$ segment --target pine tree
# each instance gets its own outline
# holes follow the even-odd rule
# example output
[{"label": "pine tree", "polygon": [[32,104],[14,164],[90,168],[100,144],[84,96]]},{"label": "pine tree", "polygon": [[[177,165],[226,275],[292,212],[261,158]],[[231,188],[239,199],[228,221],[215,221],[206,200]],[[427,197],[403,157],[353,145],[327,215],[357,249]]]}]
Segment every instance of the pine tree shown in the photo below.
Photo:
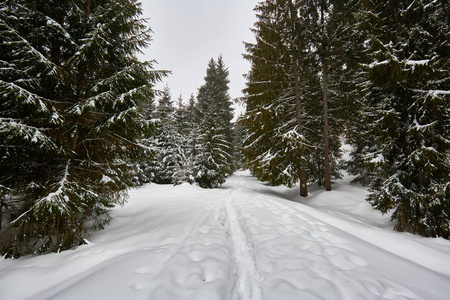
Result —
[{"label": "pine tree", "polygon": [[[247,86],[245,90],[246,115],[242,122],[248,131],[248,135],[244,142],[243,152],[245,159],[244,166],[250,169],[257,178],[275,184],[281,184],[294,185],[301,177],[306,178],[305,168],[306,146],[307,142],[302,134],[303,127],[302,120],[303,114],[301,110],[299,88],[295,96],[295,80],[292,76],[292,52],[284,36],[287,26],[282,17],[286,18],[287,2],[282,5],[276,1],[266,1],[259,4],[256,8],[258,20],[255,24],[256,44],[246,43],[247,54],[243,56],[251,62],[251,69],[247,77]],[[295,145],[298,141],[298,148],[286,150],[283,138],[288,145]],[[307,195],[306,182],[303,182],[303,194]],[[287,158],[285,154],[291,155]]]},{"label": "pine tree", "polygon": [[430,236],[450,237],[450,165],[449,161],[450,93],[448,89],[450,81],[449,55],[449,4],[445,1],[388,1],[382,4],[375,1],[364,1],[364,10],[360,15],[361,25],[366,37],[365,45],[370,61],[365,67],[365,79],[364,102],[362,118],[368,125],[365,134],[374,146],[369,148],[359,144],[357,149],[374,164],[374,179],[370,186],[370,193],[368,200],[378,209],[384,213],[393,209],[392,219],[397,220],[395,229]]},{"label": "pine tree", "polygon": [[151,140],[151,144],[157,153],[154,158],[150,161],[148,166],[145,168],[147,177],[153,182],[160,184],[164,184],[179,183],[178,179],[175,179],[175,173],[179,172],[183,165],[185,160],[184,154],[184,150],[181,144],[182,137],[176,125],[176,111],[171,96],[170,89],[167,85],[163,91],[155,111],[155,117],[158,121],[158,128],[156,133]]},{"label": "pine tree", "polygon": [[233,139],[234,157],[234,162],[235,168],[236,170],[244,168],[243,167],[243,157],[242,152],[243,144],[245,137],[245,128],[242,124],[243,115],[239,115],[238,119],[234,125]]},{"label": "pine tree", "polygon": [[[142,114],[146,123],[153,124],[154,130],[150,133],[145,134],[140,140],[139,143],[145,146],[147,149],[145,157],[134,164],[134,170],[132,173],[132,180],[135,186],[139,186],[150,182],[153,175],[151,170],[154,165],[154,158],[157,153],[157,149],[153,143],[154,139],[154,135],[156,135],[157,131],[158,120],[155,116],[156,112],[156,103],[155,98],[150,98],[141,105]],[[158,96],[161,91],[157,91]]]},{"label": "pine tree", "polygon": [[205,79],[205,84],[199,88],[197,110],[197,118],[200,122],[199,129],[199,134],[196,140],[195,150],[194,175],[195,181],[202,187],[210,188],[215,187],[224,182],[227,175],[233,173],[233,158],[232,135],[233,130],[230,122],[232,117],[230,98],[228,94],[228,72],[224,65],[221,56],[216,63],[213,58],[209,61]]},{"label": "pine tree", "polygon": [[183,180],[191,184],[195,182],[194,171],[195,159],[197,155],[197,138],[200,134],[200,120],[196,117],[198,117],[198,111],[197,102],[195,96],[191,93],[188,104],[186,107],[186,122],[184,127],[180,131],[185,138],[185,154],[184,173],[182,176]]},{"label": "pine tree", "polygon": [[165,74],[152,70],[152,62],[138,62],[136,52],[149,44],[150,31],[139,17],[142,8],[135,0],[103,1],[67,1],[13,0],[0,3],[0,99],[0,180],[2,208],[7,207],[7,221],[1,232],[1,253],[9,257],[68,249],[83,243],[88,234],[87,220],[93,221],[93,226],[99,228],[109,221],[108,208],[124,201],[132,167],[132,161],[146,156],[146,149],[137,142],[143,134],[152,130],[152,124],[143,119],[140,104],[154,97],[153,84]]}]

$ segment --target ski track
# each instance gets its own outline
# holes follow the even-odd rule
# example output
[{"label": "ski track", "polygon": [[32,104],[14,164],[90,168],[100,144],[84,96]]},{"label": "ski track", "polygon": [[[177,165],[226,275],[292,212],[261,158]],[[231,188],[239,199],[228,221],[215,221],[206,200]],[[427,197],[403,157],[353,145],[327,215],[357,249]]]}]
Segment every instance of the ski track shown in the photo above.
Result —
[{"label": "ski track", "polygon": [[[336,228],[286,203],[282,203],[279,199],[264,194],[250,186],[241,187],[238,180],[229,181],[232,190],[231,194],[239,197],[227,197],[227,209],[231,210],[230,219],[239,218],[236,222],[245,232],[241,234],[247,240],[251,241],[253,257],[245,259],[260,267],[258,277],[253,275],[253,268],[243,267],[251,270],[249,275],[244,275],[253,278],[262,278],[259,298],[243,298],[247,299],[284,300],[293,299],[337,299],[418,299],[416,294],[408,287],[397,282],[391,277],[380,277],[374,276],[371,262],[366,260],[367,255],[361,252],[360,248],[355,246],[352,236],[346,237]],[[234,211],[239,211],[239,216],[233,216]],[[389,268],[389,263],[385,263],[384,268]],[[238,199],[232,207],[233,199]]]},{"label": "ski track", "polygon": [[248,237],[243,229],[233,200],[239,198],[240,194],[239,185],[239,180],[226,195],[225,202],[226,216],[229,229],[230,238],[235,259],[236,269],[235,287],[231,296],[233,300],[261,300],[262,297],[259,285],[261,279],[256,267],[256,263],[253,253],[253,245],[248,241]]}]

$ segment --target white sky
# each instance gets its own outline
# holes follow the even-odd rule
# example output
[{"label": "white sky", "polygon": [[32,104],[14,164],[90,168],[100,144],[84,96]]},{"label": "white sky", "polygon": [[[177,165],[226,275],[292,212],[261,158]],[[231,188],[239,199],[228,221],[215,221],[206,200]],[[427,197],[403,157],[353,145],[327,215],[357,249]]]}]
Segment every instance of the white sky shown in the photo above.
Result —
[{"label": "white sky", "polygon": [[259,1],[255,0],[142,0],[144,12],[143,16],[150,19],[148,23],[153,32],[151,45],[145,51],[144,61],[154,59],[159,63],[154,67],[158,69],[171,70],[172,74],[157,88],[161,88],[166,84],[170,85],[173,101],[181,94],[186,102],[192,93],[197,96],[197,90],[204,82],[208,61],[212,58],[217,59],[221,53],[224,61],[229,70],[230,89],[229,93],[232,98],[242,97],[241,91],[245,86],[245,80],[242,75],[248,72],[250,64],[241,56],[245,51],[243,41],[249,42],[254,41],[254,34],[250,31],[256,19],[253,9]]}]

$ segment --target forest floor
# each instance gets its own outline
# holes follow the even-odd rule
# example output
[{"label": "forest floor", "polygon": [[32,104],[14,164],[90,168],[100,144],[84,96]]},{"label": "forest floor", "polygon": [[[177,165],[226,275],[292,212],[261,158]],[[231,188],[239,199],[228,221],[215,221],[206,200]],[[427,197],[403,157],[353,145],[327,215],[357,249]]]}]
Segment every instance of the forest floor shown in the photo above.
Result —
[{"label": "forest floor", "polygon": [[308,197],[300,199],[297,189],[266,186],[244,171],[231,176],[224,185],[217,189],[204,189],[186,184],[175,186],[150,184],[130,191],[130,200],[123,206],[112,210],[113,221],[104,230],[93,233],[87,244],[70,251],[40,256],[29,256],[14,260],[0,259],[0,299],[65,299],[108,299],[134,299],[168,300],[183,299],[208,300],[221,299],[225,300],[354,299],[449,299],[450,291],[450,242],[441,238],[433,239],[393,231],[394,224],[388,215],[382,216],[364,200],[368,190],[357,184],[350,184],[350,175],[334,183],[332,193],[313,186]]}]

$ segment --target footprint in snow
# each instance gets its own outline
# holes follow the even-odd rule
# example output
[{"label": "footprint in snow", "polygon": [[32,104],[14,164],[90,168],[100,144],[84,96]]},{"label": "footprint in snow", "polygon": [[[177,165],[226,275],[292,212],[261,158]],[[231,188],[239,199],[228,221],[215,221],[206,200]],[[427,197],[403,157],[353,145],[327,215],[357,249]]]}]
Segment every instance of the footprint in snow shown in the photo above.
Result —
[{"label": "footprint in snow", "polygon": [[141,267],[137,269],[136,268],[135,273],[140,274],[145,274],[149,273],[149,269],[146,267]]}]

